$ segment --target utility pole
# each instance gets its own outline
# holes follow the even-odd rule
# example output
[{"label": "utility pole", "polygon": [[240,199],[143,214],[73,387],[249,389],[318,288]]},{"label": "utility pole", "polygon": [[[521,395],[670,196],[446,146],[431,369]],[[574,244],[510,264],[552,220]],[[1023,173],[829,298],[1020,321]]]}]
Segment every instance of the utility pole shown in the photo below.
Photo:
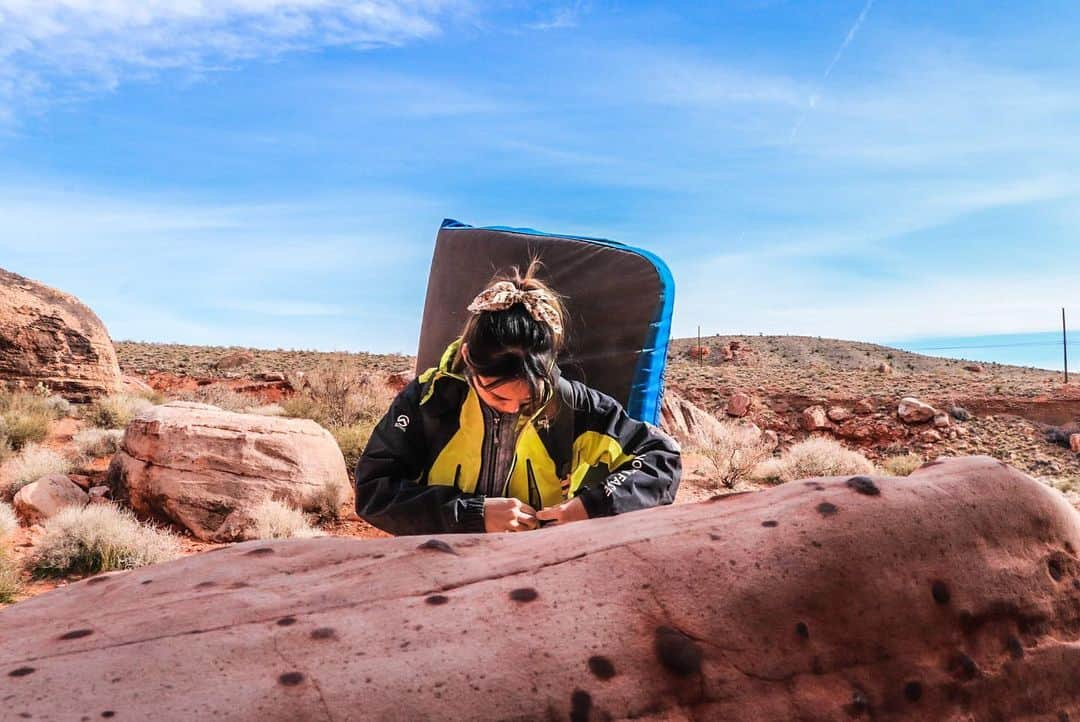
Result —
[{"label": "utility pole", "polygon": [[1063,306],[1062,311],[1062,321],[1063,343],[1064,365],[1064,383],[1068,385],[1068,366],[1067,343],[1066,322],[1065,309]]}]

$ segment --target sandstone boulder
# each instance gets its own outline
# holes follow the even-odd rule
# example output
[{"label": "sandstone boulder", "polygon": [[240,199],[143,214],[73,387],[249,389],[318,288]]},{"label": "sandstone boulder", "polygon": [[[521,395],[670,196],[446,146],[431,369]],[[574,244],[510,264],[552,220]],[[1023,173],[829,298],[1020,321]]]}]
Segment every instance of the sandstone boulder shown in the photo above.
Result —
[{"label": "sandstone boulder", "polygon": [[677,394],[668,391],[664,395],[661,406],[661,429],[670,436],[682,443],[692,445],[709,443],[710,439],[721,430],[721,422],[715,417]]},{"label": "sandstone boulder", "polygon": [[827,416],[832,422],[841,423],[853,417],[852,411],[843,406],[831,406],[827,412]]},{"label": "sandstone boulder", "polygon": [[1070,450],[1076,453],[1080,453],[1080,433],[1075,433],[1070,435],[1069,442]]},{"label": "sandstone boulder", "polygon": [[71,401],[85,402],[95,397],[117,392],[121,387],[121,375],[114,347],[104,325],[92,311],[75,297],[0,268],[0,382],[33,389],[40,383]]},{"label": "sandstone boulder", "polygon": [[35,481],[25,485],[13,497],[13,507],[28,524],[39,523],[53,516],[63,508],[69,506],[84,506],[89,498],[85,491],[63,474],[49,474]]},{"label": "sandstone boulder", "polygon": [[864,415],[872,414],[875,410],[875,405],[872,399],[860,399],[855,403],[854,408],[855,414]]},{"label": "sandstone boulder", "polygon": [[935,413],[933,420],[933,425],[938,428],[948,428],[951,424],[950,415],[941,411]]},{"label": "sandstone boulder", "polygon": [[749,394],[742,392],[735,392],[729,399],[726,410],[727,415],[735,417],[745,417],[749,412],[752,400]]},{"label": "sandstone boulder", "polygon": [[401,371],[388,374],[386,378],[386,382],[389,388],[398,393],[403,389],[415,378],[415,374],[411,371]]},{"label": "sandstone boulder", "polygon": [[[1074,719],[1080,714],[1080,558],[1080,517],[1061,494],[988,457],[931,461],[908,477],[817,478],[757,492],[515,534],[360,540],[341,538],[246,543],[142,569],[99,576],[24,601],[0,612],[0,660],[7,713],[40,719],[399,720],[851,720],[1005,720],[1023,722]],[[564,633],[568,613],[575,633]]]},{"label": "sandstone boulder", "polygon": [[925,422],[933,419],[937,412],[933,407],[914,397],[905,397],[898,403],[897,414],[902,421],[909,424],[916,424]]},{"label": "sandstone boulder", "polygon": [[210,541],[227,541],[245,538],[249,531],[251,509],[270,497],[307,510],[316,509],[327,487],[340,489],[341,497],[352,504],[353,492],[347,476],[344,459],[332,435],[313,421],[228,412],[205,404],[174,402],[153,408],[135,418],[126,428],[121,450],[113,457],[108,476],[113,498],[125,500],[138,512],[160,516],[183,525],[199,538]]},{"label": "sandstone boulder", "polygon": [[826,411],[821,405],[815,405],[804,409],[800,416],[800,423],[803,428],[808,431],[813,431],[828,428],[829,423]]}]

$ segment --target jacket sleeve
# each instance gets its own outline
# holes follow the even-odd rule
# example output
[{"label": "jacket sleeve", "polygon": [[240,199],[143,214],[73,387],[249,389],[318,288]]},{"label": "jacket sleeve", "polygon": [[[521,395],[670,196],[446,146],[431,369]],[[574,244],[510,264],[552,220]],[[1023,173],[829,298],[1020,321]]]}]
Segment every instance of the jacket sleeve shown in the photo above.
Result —
[{"label": "jacket sleeve", "polygon": [[466,494],[452,486],[422,484],[426,474],[427,448],[419,406],[421,384],[415,379],[399,393],[386,414],[376,426],[357,465],[355,477],[356,512],[360,517],[378,528],[395,535],[470,532],[484,532],[484,496]]},{"label": "jacket sleeve", "polygon": [[613,439],[623,453],[618,456],[623,460],[610,468],[599,465],[601,474],[589,473],[577,494],[581,498],[590,517],[613,515],[673,503],[681,477],[681,458],[679,444],[654,425],[631,418],[616,399],[581,384],[576,384],[575,436],[591,431]]}]

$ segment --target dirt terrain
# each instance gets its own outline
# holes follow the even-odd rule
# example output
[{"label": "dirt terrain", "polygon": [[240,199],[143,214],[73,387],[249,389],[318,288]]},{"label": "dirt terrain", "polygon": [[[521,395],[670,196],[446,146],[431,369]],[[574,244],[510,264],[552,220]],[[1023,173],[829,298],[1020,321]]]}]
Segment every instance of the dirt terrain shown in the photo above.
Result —
[{"label": "dirt terrain", "polygon": [[[776,430],[781,450],[810,435],[799,424],[799,414],[810,405],[845,406],[868,400],[875,410],[866,422],[889,427],[883,438],[848,444],[876,462],[904,453],[915,453],[928,462],[940,456],[989,454],[1065,492],[1075,504],[1080,504],[1080,456],[1046,439],[1048,429],[1075,430],[1080,419],[1080,383],[1064,385],[1060,373],[1036,369],[935,358],[866,343],[791,336],[715,336],[701,340],[709,352],[698,359],[696,339],[679,339],[671,344],[666,388],[724,419],[731,395],[741,391],[753,397],[747,416],[763,429]],[[253,404],[275,403],[291,395],[290,379],[324,365],[346,364],[391,382],[411,377],[416,359],[405,355],[248,349],[120,342],[115,344],[122,372],[150,386],[164,399],[196,393],[213,402],[215,394],[250,397]],[[895,418],[898,400],[912,395],[940,409],[962,406],[971,416],[961,424],[964,434],[930,443],[910,432]],[[718,491],[692,448],[684,450],[684,479],[676,503],[702,501]],[[328,535],[376,539],[386,535],[352,515],[323,528]],[[67,417],[54,425],[45,444],[62,452],[86,422]],[[81,470],[89,486],[103,482],[109,459],[97,459]],[[29,554],[38,527],[19,529],[13,546],[16,556]],[[27,581],[23,599],[75,580]],[[184,555],[206,551],[223,545],[203,542],[182,534]],[[766,486],[744,481],[737,490],[751,490]]]},{"label": "dirt terrain", "polygon": [[694,354],[698,339],[675,339],[671,349],[666,384],[710,412],[722,415],[733,392],[745,392],[755,399],[750,415],[759,426],[776,430],[789,442],[806,435],[797,422],[797,413],[811,405],[848,406],[867,399],[881,418],[899,429],[895,411],[899,399],[911,395],[942,410],[958,406],[970,413],[970,419],[953,425],[964,429],[964,435],[926,445],[913,436],[876,445],[863,445],[862,452],[874,460],[911,451],[931,460],[939,456],[989,454],[1033,476],[1080,490],[1080,458],[1068,449],[1046,441],[1046,432],[1054,427],[1077,432],[1080,419],[1080,378],[1064,385],[1062,372],[998,364],[931,357],[868,343],[799,336],[714,336],[701,339],[706,355]]}]

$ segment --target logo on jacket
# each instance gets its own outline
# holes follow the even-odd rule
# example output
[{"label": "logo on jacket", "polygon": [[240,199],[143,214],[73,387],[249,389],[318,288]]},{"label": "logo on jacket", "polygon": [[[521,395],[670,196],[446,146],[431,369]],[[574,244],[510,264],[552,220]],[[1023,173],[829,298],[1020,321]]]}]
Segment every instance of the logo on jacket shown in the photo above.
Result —
[{"label": "logo on jacket", "polygon": [[394,425],[396,429],[397,428],[403,431],[405,431],[410,422],[409,416],[403,414],[398,416]]}]

